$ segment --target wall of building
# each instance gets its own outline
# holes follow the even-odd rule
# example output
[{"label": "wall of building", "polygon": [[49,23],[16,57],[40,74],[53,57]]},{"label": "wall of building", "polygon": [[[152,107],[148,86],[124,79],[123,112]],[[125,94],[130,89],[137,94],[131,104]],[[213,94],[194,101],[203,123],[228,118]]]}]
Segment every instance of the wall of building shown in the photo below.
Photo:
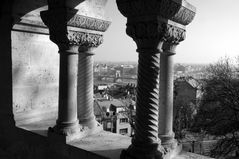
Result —
[{"label": "wall of building", "polygon": [[48,115],[52,115],[51,111],[56,112],[58,96],[58,69],[59,64],[58,49],[56,45],[50,41],[48,35],[44,35],[24,32],[12,31],[12,64],[13,86],[13,109],[15,116],[17,122],[25,121],[23,122],[38,120],[42,118],[46,118],[48,112]]},{"label": "wall of building", "polygon": [[[130,136],[131,134],[131,127],[129,123],[129,119],[124,115],[119,114],[117,117],[116,124],[116,133],[119,134]],[[127,129],[127,133],[126,134],[122,134],[121,130],[124,130],[122,129]],[[126,118],[128,119],[128,122],[121,122],[120,119],[123,119]]]},{"label": "wall of building", "polygon": [[186,102],[194,101],[195,103],[196,99],[197,95],[196,96],[197,91],[196,89],[191,86],[191,85],[186,82],[179,82],[176,87],[176,90],[175,91],[177,92],[176,99],[176,103],[179,102],[183,102],[179,100],[182,100]]}]

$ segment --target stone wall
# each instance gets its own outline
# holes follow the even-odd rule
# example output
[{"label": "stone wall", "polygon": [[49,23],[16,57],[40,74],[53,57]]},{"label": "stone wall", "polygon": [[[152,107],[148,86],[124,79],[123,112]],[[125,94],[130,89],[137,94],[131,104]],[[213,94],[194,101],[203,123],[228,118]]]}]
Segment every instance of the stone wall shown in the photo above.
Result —
[{"label": "stone wall", "polygon": [[13,109],[15,117],[17,124],[21,122],[32,122],[36,120],[44,119],[51,115],[56,115],[57,104],[58,100],[58,79],[59,60],[58,49],[56,45],[50,41],[48,35],[30,33],[24,32],[12,31],[12,59],[13,91]]}]

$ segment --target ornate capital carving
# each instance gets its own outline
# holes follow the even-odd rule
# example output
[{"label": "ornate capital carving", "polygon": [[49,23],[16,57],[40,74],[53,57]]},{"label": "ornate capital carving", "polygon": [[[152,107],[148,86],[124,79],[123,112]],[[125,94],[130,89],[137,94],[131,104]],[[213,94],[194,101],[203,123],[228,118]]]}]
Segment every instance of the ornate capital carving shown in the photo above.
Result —
[{"label": "ornate capital carving", "polygon": [[170,24],[165,24],[166,26],[166,30],[163,38],[164,40],[163,47],[162,45],[163,52],[169,54],[167,55],[172,55],[176,54],[176,48],[179,43],[185,39],[186,35],[186,30],[183,28],[181,28],[177,26]]},{"label": "ornate capital carving", "polygon": [[162,25],[156,21],[148,21],[146,22],[142,21],[140,22],[128,22],[126,31],[127,35],[128,35],[133,38],[137,45],[138,51],[142,51],[146,49],[149,51],[150,50],[152,50],[152,52],[160,52],[160,50],[158,50],[162,47],[158,47],[159,43],[163,40],[162,39],[164,32],[165,29],[163,25]]},{"label": "ornate capital carving", "polygon": [[75,31],[69,31],[68,34],[68,38],[70,42],[71,45],[76,45],[82,47],[92,48],[97,47],[101,44],[103,43],[103,35],[90,33]]},{"label": "ornate capital carving", "polygon": [[103,41],[103,36],[100,32],[99,34],[95,33],[90,33],[87,31],[73,31],[74,28],[71,28],[71,30],[67,29],[67,26],[73,26],[71,27],[81,28],[85,29],[98,31],[102,32],[106,31],[110,24],[110,23],[111,22],[98,19],[88,17],[79,15],[74,15],[67,23],[67,13],[66,8],[58,8],[54,9],[53,7],[53,9],[46,11],[42,11],[41,13],[41,17],[45,25],[47,25],[49,29],[50,35],[50,40],[57,44],[60,49],[66,49],[70,47],[68,46],[74,45],[79,47],[90,48],[94,48],[99,46]]},{"label": "ornate capital carving", "polygon": [[170,51],[175,52],[175,48],[179,43],[185,39],[185,25],[189,24],[193,19],[195,15],[196,9],[191,5],[184,0],[153,0],[149,1],[145,0],[117,0],[117,4],[119,9],[123,15],[127,17],[127,27],[126,32],[129,36],[133,38],[136,43],[139,50],[149,49],[147,50],[161,51],[163,43],[167,43],[164,48],[167,46],[171,47],[167,47]]},{"label": "ornate capital carving", "polygon": [[168,43],[173,44],[177,44],[175,45],[179,44],[179,42],[183,41],[186,37],[186,30],[182,28],[169,24],[164,24],[166,23],[162,24],[163,25],[165,29],[163,37],[163,40]]},{"label": "ornate capital carving", "polygon": [[157,52],[162,52],[162,45],[163,43],[167,43],[175,45],[177,45],[182,41],[185,39],[186,33],[185,29],[176,26],[160,20],[159,18],[158,20],[146,21],[132,22],[128,21],[127,26],[126,32],[129,36],[133,38],[136,43],[139,50],[144,50],[146,49],[151,50]]}]

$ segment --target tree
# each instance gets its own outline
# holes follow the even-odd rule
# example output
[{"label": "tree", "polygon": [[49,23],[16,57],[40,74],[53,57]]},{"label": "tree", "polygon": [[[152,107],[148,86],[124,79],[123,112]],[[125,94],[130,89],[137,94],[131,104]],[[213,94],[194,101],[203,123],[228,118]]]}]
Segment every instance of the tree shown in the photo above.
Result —
[{"label": "tree", "polygon": [[181,98],[174,103],[174,122],[173,126],[176,138],[181,139],[185,137],[184,135],[185,135],[183,130],[187,131],[188,130],[191,128],[191,124],[193,123],[196,107],[196,106],[190,99],[186,98]]},{"label": "tree", "polygon": [[207,68],[208,77],[205,81],[205,83],[202,90],[203,94],[202,99],[200,103],[198,114],[197,114],[194,126],[195,130],[200,131],[204,131],[208,134],[218,136],[219,140],[217,144],[211,152],[212,157],[227,156],[234,152],[238,152],[239,148],[239,80],[236,76],[237,70],[238,70],[236,66],[232,64],[231,60],[228,58],[224,58],[215,64],[211,65]]}]

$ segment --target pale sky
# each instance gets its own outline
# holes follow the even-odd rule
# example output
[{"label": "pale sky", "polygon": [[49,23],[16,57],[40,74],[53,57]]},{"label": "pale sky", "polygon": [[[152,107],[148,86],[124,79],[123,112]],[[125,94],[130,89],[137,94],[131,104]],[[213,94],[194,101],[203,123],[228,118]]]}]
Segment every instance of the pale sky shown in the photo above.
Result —
[{"label": "pale sky", "polygon": [[[188,25],[186,29],[186,38],[177,48],[177,53],[175,56],[175,62],[186,63],[211,63],[217,61],[221,57],[225,56],[234,57],[239,55],[239,0],[187,0],[197,8],[197,12],[193,22]],[[115,0],[108,0],[107,9],[107,16],[111,18],[112,23],[111,25],[104,35],[104,43],[100,47],[95,50],[96,55],[95,56],[95,61],[138,61],[138,53],[135,51],[136,47],[135,43],[131,38],[126,35],[125,30],[126,18],[121,15],[118,10],[116,4]]]}]

